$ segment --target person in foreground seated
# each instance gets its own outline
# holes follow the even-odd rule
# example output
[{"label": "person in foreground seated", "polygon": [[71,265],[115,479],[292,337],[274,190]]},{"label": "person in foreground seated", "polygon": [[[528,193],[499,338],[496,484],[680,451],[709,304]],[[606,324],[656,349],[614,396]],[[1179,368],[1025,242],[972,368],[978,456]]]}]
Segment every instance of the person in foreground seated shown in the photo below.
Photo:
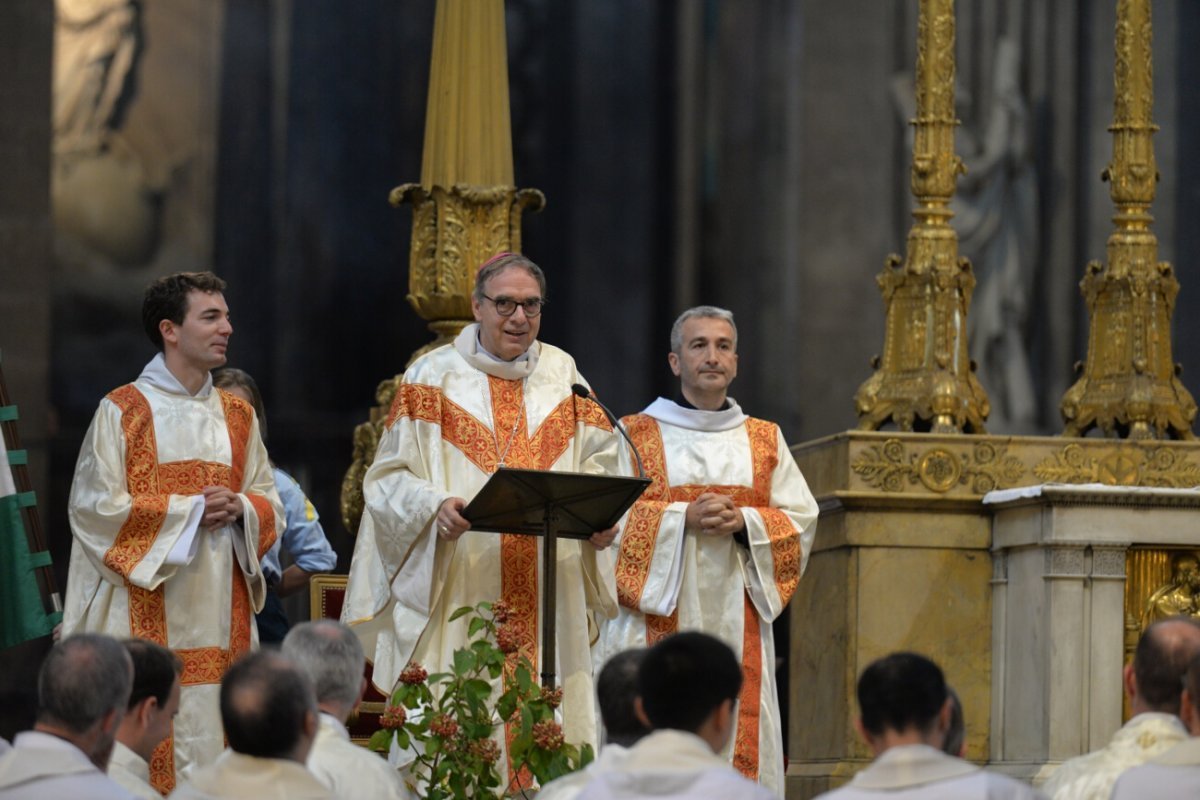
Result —
[{"label": "person in foreground seated", "polygon": [[1179,718],[1183,678],[1192,659],[1200,654],[1200,624],[1188,617],[1176,617],[1154,623],[1144,631],[1138,643],[1133,662],[1124,668],[1124,688],[1130,699],[1131,719],[1114,734],[1106,746],[1097,751],[1070,759],[1059,766],[1042,788],[1054,800],[1107,800],[1120,774],[1131,767],[1141,764],[1175,746],[1187,737],[1187,730]]},{"label": "person in foreground seated", "polygon": [[133,687],[122,722],[116,733],[116,742],[108,769],[109,776],[136,796],[145,800],[161,800],[162,796],[150,783],[150,765],[156,754],[156,748],[161,749],[157,757],[164,760],[172,758],[170,738],[173,720],[179,709],[181,686],[182,661],[168,649],[143,639],[130,639],[123,643],[133,662]]},{"label": "person in foreground seated", "polygon": [[636,701],[638,697],[637,678],[638,670],[646,652],[645,648],[634,648],[617,653],[607,661],[597,676],[597,698],[604,729],[603,744],[596,759],[584,769],[564,776],[545,785],[537,795],[538,800],[574,800],[586,784],[602,773],[612,770],[625,761],[630,748],[650,732],[649,726],[638,716]]},{"label": "person in foreground seated", "polygon": [[129,655],[117,640],[103,635],[83,634],[66,638],[54,645],[44,660],[38,675],[38,712],[33,730],[17,734],[13,748],[0,758],[0,797],[4,800],[128,800],[134,797],[104,773],[131,693],[133,670]]},{"label": "person in foreground seated", "polygon": [[740,665],[732,650],[720,640],[698,631],[670,635],[648,650],[638,670],[638,714],[653,731],[631,747],[622,762],[595,777],[578,796],[580,800],[635,800],[639,798],[706,798],[764,800],[776,797],[771,791],[739,774],[720,754],[736,727],[735,705],[743,679]]},{"label": "person in foreground seated", "polygon": [[410,795],[397,771],[376,754],[351,743],[345,723],[359,704],[367,685],[364,675],[365,659],[360,641],[348,626],[329,620],[321,620],[301,624],[291,629],[283,641],[282,654],[293,660],[313,685],[320,714],[317,737],[307,760],[307,767],[336,797],[360,797],[381,800],[408,800]]},{"label": "person in foreground seated", "polygon": [[313,689],[308,680],[290,659],[267,649],[245,656],[226,672],[220,691],[221,717],[229,747],[210,765],[194,770],[170,797],[174,800],[207,800],[214,798],[269,800],[325,800],[334,796],[303,766],[317,734],[317,708]]},{"label": "person in foreground seated", "polygon": [[854,720],[855,727],[874,755],[876,760],[855,775],[848,785],[819,796],[833,800],[852,800],[918,798],[982,798],[1012,800],[1027,800],[1044,797],[1028,785],[1002,775],[986,772],[980,767],[943,751],[954,708],[941,669],[932,661],[918,654],[900,651],[871,663],[861,674],[857,687],[860,716]]},{"label": "person in foreground seated", "polygon": [[1200,655],[1191,661],[1186,675],[1180,703],[1180,716],[1191,736],[1145,764],[1126,770],[1116,782],[1112,795],[1113,800],[1173,800],[1177,798],[1200,797]]}]

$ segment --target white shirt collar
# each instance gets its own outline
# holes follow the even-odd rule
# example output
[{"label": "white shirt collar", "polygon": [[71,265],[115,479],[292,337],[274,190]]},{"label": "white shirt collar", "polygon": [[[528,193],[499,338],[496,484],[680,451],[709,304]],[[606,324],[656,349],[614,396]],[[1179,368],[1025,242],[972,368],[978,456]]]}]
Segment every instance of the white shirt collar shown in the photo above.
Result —
[{"label": "white shirt collar", "polygon": [[686,408],[667,398],[659,397],[644,410],[644,414],[665,423],[693,430],[708,432],[716,432],[734,429],[744,424],[746,417],[737,403],[732,397],[727,397],[729,408],[715,411]]}]

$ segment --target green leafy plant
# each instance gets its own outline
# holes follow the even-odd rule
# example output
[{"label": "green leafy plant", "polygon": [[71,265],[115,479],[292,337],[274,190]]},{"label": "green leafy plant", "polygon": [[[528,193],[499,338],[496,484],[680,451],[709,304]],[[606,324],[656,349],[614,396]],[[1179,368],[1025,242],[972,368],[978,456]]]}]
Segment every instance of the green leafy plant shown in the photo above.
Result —
[{"label": "green leafy plant", "polygon": [[[526,770],[541,784],[584,767],[595,757],[590,744],[578,746],[564,742],[563,730],[553,716],[562,701],[562,689],[546,690],[535,683],[531,663],[519,652],[513,630],[505,625],[510,611],[502,601],[458,608],[449,616],[450,622],[467,616],[469,645],[454,652],[451,672],[428,674],[422,666],[412,661],[403,670],[380,721],[381,727],[370,739],[370,748],[387,753],[392,744],[414,751],[417,760],[409,767],[415,786],[425,800],[496,797],[522,792],[516,781],[506,782],[500,777],[508,773],[507,764],[501,763],[500,749],[494,737],[510,719],[516,731],[508,749],[515,776]],[[493,700],[494,682],[503,676],[501,693]]]}]

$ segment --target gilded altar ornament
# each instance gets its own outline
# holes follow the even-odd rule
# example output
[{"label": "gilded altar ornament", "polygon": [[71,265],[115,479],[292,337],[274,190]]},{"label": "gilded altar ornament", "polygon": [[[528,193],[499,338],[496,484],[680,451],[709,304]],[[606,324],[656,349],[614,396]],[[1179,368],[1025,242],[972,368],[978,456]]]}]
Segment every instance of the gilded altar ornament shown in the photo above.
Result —
[{"label": "gilded altar ornament", "polygon": [[954,132],[959,123],[954,113],[955,23],[953,0],[920,0],[916,78],[917,109],[910,186],[915,199],[914,223],[908,235],[906,258],[891,254],[877,280],[886,310],[884,351],[871,362],[877,371],[861,385],[855,397],[860,430],[875,430],[890,422],[903,431],[926,429],[936,433],[985,432],[984,422],[990,410],[986,394],[977,379],[967,351],[967,316],[975,280],[969,261],[958,254],[958,236],[948,222],[953,215],[949,208],[959,174],[966,172],[961,158],[954,153]]},{"label": "gilded altar ornament", "polygon": [[1094,448],[1086,449],[1077,444],[1070,444],[1058,453],[1043,460],[1035,466],[1033,472],[1040,481],[1047,483],[1098,483],[1117,486],[1141,486],[1165,488],[1190,488],[1200,485],[1200,465],[1188,458],[1187,453],[1165,446],[1122,446],[1097,452]]},{"label": "gilded altar ornament", "polygon": [[1158,251],[1150,213],[1158,175],[1152,139],[1157,127],[1151,120],[1153,102],[1151,0],[1118,0],[1114,74],[1115,91],[1112,159],[1102,176],[1110,182],[1110,195],[1115,206],[1114,229],[1107,242],[1107,266],[1097,261],[1089,263],[1080,285],[1089,313],[1090,326],[1087,356],[1079,380],[1065,393],[1061,402],[1065,436],[1080,436],[1096,426],[1108,435],[1136,439],[1193,438],[1192,427],[1197,411],[1195,401],[1180,380],[1180,367],[1172,361],[1170,322],[1179,286],[1170,263],[1157,261]]},{"label": "gilded altar ornament", "polygon": [[1140,620],[1140,629],[1144,631],[1149,625],[1157,621],[1180,615],[1200,617],[1200,559],[1195,552],[1181,551],[1172,555],[1170,563],[1171,567],[1171,577],[1167,582],[1155,588],[1147,599]]},{"label": "gilded altar ornament", "polygon": [[[427,321],[436,338],[412,354],[408,363],[432,349],[448,343],[473,319],[470,300],[477,268],[490,257],[504,251],[521,252],[520,224],[524,211],[542,209],[546,199],[538,189],[516,189],[513,169],[504,10],[503,0],[438,0],[435,15],[421,181],[397,186],[390,194],[391,204],[411,203],[413,212],[407,300],[417,314]],[[355,534],[363,511],[362,478],[370,466],[400,375],[380,383],[370,418],[355,429],[352,464],[343,479],[341,506],[343,525]]]},{"label": "gilded altar ornament", "polygon": [[1020,459],[1009,454],[1005,446],[983,441],[968,447],[935,446],[910,450],[898,439],[889,439],[881,445],[870,446],[851,463],[851,469],[870,486],[888,492],[901,492],[919,485],[934,493],[943,494],[961,485],[971,493],[981,495],[993,490],[1011,488],[1022,484],[1026,469]]}]

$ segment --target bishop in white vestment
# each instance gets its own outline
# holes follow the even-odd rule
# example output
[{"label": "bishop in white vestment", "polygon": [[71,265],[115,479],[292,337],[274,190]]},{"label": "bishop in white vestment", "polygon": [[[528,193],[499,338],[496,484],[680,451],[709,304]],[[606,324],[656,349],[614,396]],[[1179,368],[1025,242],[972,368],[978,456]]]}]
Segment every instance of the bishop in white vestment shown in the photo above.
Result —
[{"label": "bishop in white vestment", "polygon": [[[455,608],[503,599],[510,609],[505,627],[514,634],[520,651],[540,671],[541,594],[545,579],[538,537],[476,532],[457,513],[499,467],[627,475],[626,459],[618,437],[596,404],[573,395],[572,384],[584,382],[571,357],[560,349],[535,341],[543,287],[520,256],[506,256],[507,261],[481,269],[474,303],[480,323],[467,326],[452,344],[435,350],[414,361],[398,387],[374,461],[363,481],[365,508],[356,543],[342,619],[355,628],[374,667],[373,680],[381,692],[390,692],[407,661],[417,661],[431,673],[449,670],[454,652],[468,643],[467,618],[447,621]],[[594,541],[561,539],[557,545],[555,674],[565,693],[561,711],[565,737],[571,743],[596,743],[598,723],[594,707],[590,647],[600,619],[615,614],[614,549],[598,549],[616,533]],[[496,739],[505,753],[505,735]]]},{"label": "bishop in white vestment", "polygon": [[[617,571],[620,614],[605,626],[596,663],[625,648],[651,645],[675,631],[700,630],[722,639],[739,656],[745,678],[739,698],[737,728],[724,754],[740,772],[782,796],[784,789],[782,731],[775,668],[775,649],[771,624],[789,603],[805,567],[815,533],[817,505],[776,424],[747,416],[723,391],[736,372],[732,318],[686,314],[682,317],[680,351],[670,353],[683,383],[684,404],[660,398],[640,413],[624,420],[653,484],[640,498],[623,522]],[[730,506],[721,510],[731,521],[722,528],[689,521],[690,510],[717,496]],[[691,397],[716,410],[694,407]]]}]

